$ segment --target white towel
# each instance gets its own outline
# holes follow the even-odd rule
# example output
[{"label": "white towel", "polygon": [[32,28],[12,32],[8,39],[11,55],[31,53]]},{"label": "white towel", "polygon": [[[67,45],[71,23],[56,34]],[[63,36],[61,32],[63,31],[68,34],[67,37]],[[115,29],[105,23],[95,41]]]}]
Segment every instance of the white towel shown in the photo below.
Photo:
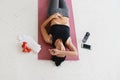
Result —
[{"label": "white towel", "polygon": [[41,49],[41,45],[40,45],[36,42],[29,36],[25,35],[19,35],[18,37],[21,45],[24,43],[22,42],[27,42],[27,46],[32,49],[32,50],[34,53],[38,53]]}]

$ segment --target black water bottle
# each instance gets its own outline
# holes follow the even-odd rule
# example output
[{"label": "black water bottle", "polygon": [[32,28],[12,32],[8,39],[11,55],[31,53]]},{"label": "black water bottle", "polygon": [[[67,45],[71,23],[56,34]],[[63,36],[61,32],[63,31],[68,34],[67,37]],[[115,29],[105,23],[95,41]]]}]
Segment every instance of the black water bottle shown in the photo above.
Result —
[{"label": "black water bottle", "polygon": [[90,35],[89,31],[88,33],[87,31],[83,39],[82,40],[83,43],[86,43],[87,40]]}]

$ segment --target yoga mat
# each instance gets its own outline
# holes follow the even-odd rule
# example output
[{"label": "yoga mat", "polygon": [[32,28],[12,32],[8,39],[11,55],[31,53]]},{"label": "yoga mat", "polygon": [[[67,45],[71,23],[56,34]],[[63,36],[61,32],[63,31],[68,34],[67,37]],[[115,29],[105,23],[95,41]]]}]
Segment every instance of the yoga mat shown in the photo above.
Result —
[{"label": "yoga mat", "polygon": [[[51,55],[48,50],[48,49],[52,48],[51,45],[45,43],[42,37],[40,27],[43,22],[47,19],[47,14],[48,8],[49,0],[38,0],[38,42],[41,46],[42,47],[41,50],[38,54],[38,59],[41,60],[50,60],[51,59]],[[71,32],[70,33],[72,40],[73,43],[76,47],[78,49],[77,45],[76,36],[74,22],[73,14],[72,9],[72,5],[71,0],[66,0],[69,10],[70,14],[70,30]],[[68,57],[67,55],[66,60],[79,60],[79,53],[78,56],[72,57]]]}]

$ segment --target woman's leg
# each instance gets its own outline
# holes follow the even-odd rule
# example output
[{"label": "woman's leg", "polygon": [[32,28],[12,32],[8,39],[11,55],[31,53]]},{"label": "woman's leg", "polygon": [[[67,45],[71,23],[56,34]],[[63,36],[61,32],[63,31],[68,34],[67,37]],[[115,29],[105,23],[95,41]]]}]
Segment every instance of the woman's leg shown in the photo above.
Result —
[{"label": "woman's leg", "polygon": [[48,16],[50,16],[55,13],[56,13],[56,11],[59,7],[59,0],[49,0],[49,5],[48,12]]},{"label": "woman's leg", "polygon": [[64,9],[68,11],[68,7],[65,0],[59,0],[59,8],[60,8]]},{"label": "woman's leg", "polygon": [[69,10],[65,0],[59,0],[59,7],[62,11],[63,16],[69,17]]}]

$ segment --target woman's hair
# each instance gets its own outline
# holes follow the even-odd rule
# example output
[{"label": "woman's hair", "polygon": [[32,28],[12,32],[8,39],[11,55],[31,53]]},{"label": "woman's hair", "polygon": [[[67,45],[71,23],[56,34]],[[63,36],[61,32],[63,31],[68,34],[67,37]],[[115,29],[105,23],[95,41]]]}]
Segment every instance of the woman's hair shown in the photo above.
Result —
[{"label": "woman's hair", "polygon": [[66,56],[64,57],[62,57],[52,56],[51,60],[54,61],[56,66],[58,66],[65,60]]}]

